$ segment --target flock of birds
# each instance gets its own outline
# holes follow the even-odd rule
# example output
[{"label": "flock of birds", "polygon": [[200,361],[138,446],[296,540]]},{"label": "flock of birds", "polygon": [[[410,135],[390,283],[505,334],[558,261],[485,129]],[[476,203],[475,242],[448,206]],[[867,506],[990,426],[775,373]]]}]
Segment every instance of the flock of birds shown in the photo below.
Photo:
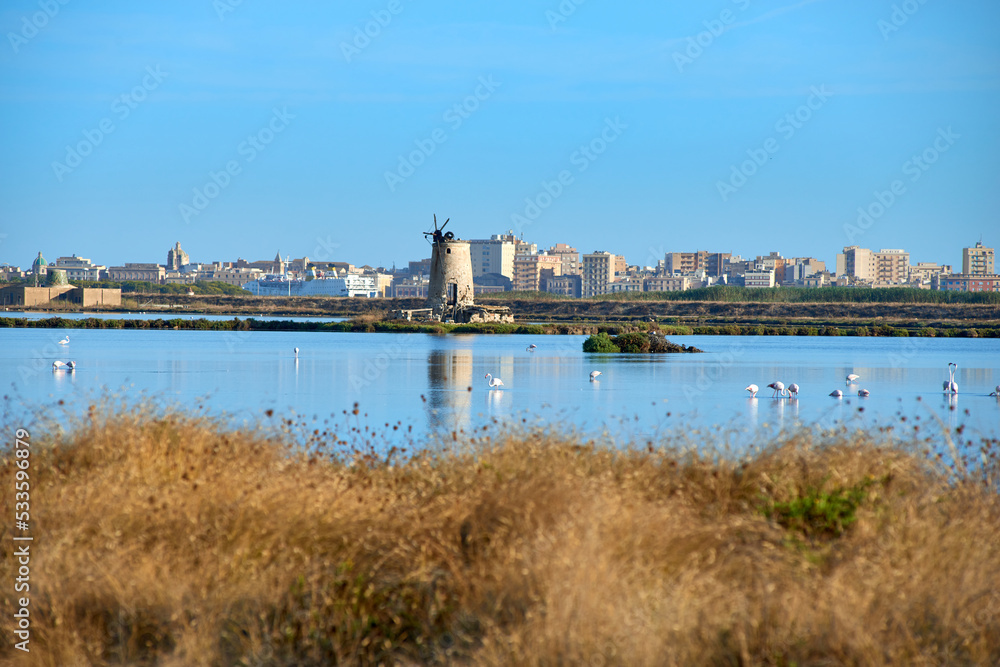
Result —
[{"label": "flock of birds", "polygon": [[[799,387],[796,383],[792,383],[787,386],[781,381],[774,381],[766,386],[773,390],[772,398],[797,398],[799,391]],[[943,382],[943,389],[945,393],[958,395],[958,385],[954,378],[958,367],[957,363],[949,362],[949,379]],[[53,371],[63,370],[74,371],[77,364],[73,361],[66,362],[58,360],[53,362],[52,367]],[[504,386],[503,380],[488,373],[484,376],[490,389],[498,389]],[[759,389],[758,385],[752,383],[744,389],[749,393],[751,398],[756,398]],[[848,385],[854,384],[860,379],[859,375],[851,373],[845,378]],[[870,390],[860,387],[857,392],[858,397],[866,398],[870,396]],[[590,381],[594,382],[602,375],[601,371],[595,370],[590,372],[589,377]],[[828,395],[839,399],[844,396],[844,392],[838,388]],[[988,395],[1000,398],[1000,384]],[[68,335],[57,343],[63,346],[68,346],[70,341]],[[537,349],[537,345],[531,343],[525,350],[532,353]],[[296,361],[299,355],[299,348],[295,346],[293,350]]]},{"label": "flock of birds", "polygon": [[[788,385],[787,390],[783,382],[776,381],[766,385],[773,390],[772,398],[786,398],[797,397],[800,387],[794,383]],[[949,379],[943,382],[943,391],[948,394],[958,395],[958,385],[954,378],[958,367],[957,363],[949,362],[948,366],[949,372]],[[744,389],[750,393],[750,398],[755,398],[760,388],[755,384],[750,384]],[[856,384],[860,378],[858,374],[851,373],[846,376],[845,380],[848,385]],[[866,398],[870,396],[870,390],[860,387],[856,392],[859,397]],[[836,389],[829,394],[829,396],[839,399],[845,395],[841,389]],[[1000,384],[988,395],[1000,398]]]}]

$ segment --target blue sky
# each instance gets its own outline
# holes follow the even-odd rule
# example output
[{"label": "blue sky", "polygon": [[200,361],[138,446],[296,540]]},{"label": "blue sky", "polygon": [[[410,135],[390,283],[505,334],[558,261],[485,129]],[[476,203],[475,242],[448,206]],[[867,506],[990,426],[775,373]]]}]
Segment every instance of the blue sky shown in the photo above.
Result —
[{"label": "blue sky", "polygon": [[0,94],[2,113],[0,180],[0,263],[28,266],[39,249],[50,259],[74,253],[111,266],[127,261],[162,262],[175,240],[197,261],[261,259],[281,254],[386,266],[430,255],[422,236],[434,212],[462,238],[480,238],[512,228],[542,248],[558,242],[624,254],[630,263],[652,264],[666,252],[702,249],[754,256],[776,250],[787,256],[814,256],[831,263],[844,245],[907,249],[913,260],[961,264],[961,248],[978,240],[999,245],[1000,181],[1000,4],[992,0],[732,0],[612,3],[600,0],[503,3],[415,0],[348,2],[237,0],[122,1],[15,0],[0,10]]}]

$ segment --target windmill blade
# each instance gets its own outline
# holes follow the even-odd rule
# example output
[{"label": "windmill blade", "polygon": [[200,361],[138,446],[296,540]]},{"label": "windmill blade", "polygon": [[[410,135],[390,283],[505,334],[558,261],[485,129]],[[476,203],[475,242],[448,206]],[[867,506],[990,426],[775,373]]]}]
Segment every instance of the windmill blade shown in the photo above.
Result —
[{"label": "windmill blade", "polygon": [[440,230],[443,230],[450,220],[450,218],[449,218],[445,220],[445,221],[441,226]]}]

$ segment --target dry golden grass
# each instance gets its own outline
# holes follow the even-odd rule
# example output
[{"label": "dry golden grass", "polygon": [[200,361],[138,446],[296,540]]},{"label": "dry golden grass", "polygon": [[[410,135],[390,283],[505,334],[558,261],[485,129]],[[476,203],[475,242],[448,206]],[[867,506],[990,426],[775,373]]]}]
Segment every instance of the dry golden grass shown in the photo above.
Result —
[{"label": "dry golden grass", "polygon": [[[289,437],[231,431],[210,419],[135,409],[86,418],[61,436],[55,427],[33,436],[31,654],[13,649],[14,564],[5,545],[0,568],[3,608],[0,659],[21,664],[294,665],[355,664],[600,665],[935,665],[1000,664],[1000,510],[995,441],[975,473],[936,467],[917,454],[855,434],[823,437],[804,432],[740,462],[671,451],[616,451],[549,433],[525,432],[458,452],[425,453],[390,466],[370,456],[295,449]],[[811,487],[832,495],[837,489],[858,489],[857,519],[842,531],[787,527],[763,511],[804,496]],[[13,459],[6,452],[1,497],[5,517],[13,516]]]}]

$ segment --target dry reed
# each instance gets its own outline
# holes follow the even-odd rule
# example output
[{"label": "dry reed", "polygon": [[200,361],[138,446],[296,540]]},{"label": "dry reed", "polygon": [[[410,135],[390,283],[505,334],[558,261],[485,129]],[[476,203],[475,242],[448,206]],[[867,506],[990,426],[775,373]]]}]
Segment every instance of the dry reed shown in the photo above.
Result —
[{"label": "dry reed", "polygon": [[[880,435],[798,433],[746,459],[705,456],[667,446],[640,450],[612,449],[571,436],[529,430],[448,450],[426,450],[389,463],[374,450],[354,451],[333,433],[317,434],[307,448],[280,433],[236,431],[209,417],[118,408],[104,419],[96,410],[64,432],[51,428],[32,437],[32,513],[31,652],[25,655],[13,647],[16,563],[5,545],[0,565],[3,611],[0,659],[20,664],[293,665],[358,664],[594,665],[879,665],[1000,664],[1000,559],[997,442],[985,442],[982,462],[948,469]],[[5,451],[0,492],[5,516],[13,516],[13,458]]]}]

